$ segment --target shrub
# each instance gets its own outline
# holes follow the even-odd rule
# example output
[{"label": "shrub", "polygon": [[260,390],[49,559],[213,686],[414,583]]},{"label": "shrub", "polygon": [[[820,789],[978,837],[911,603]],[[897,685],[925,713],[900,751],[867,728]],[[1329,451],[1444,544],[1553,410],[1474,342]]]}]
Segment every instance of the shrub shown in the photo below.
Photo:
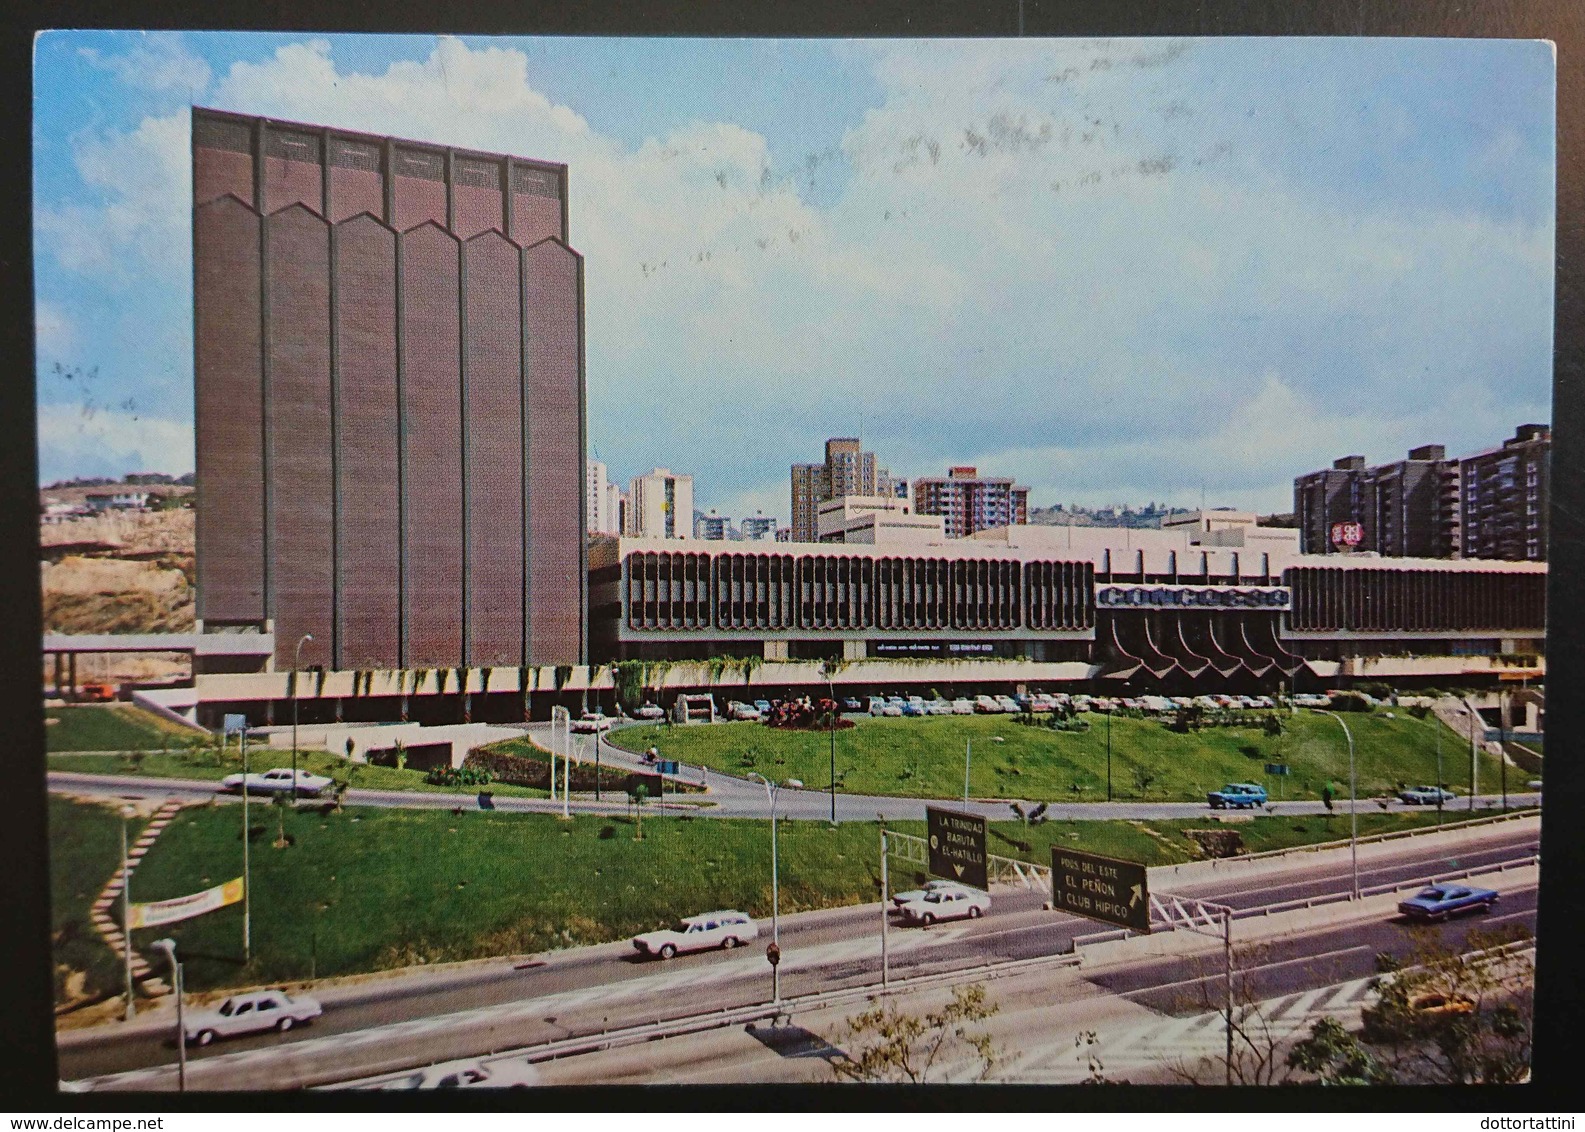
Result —
[{"label": "shrub", "polygon": [[1330,710],[1341,712],[1369,712],[1372,708],[1362,695],[1351,692],[1342,692],[1331,697],[1328,705]]},{"label": "shrub", "polygon": [[484,786],[493,782],[493,774],[488,768],[464,766],[459,768],[445,767],[437,767],[429,771],[425,779],[428,784],[447,787],[465,787]]}]

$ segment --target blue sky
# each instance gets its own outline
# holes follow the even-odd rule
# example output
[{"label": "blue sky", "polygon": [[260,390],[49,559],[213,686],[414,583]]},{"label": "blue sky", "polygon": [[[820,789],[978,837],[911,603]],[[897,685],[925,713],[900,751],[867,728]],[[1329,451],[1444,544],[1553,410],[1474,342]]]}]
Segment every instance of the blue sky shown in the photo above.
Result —
[{"label": "blue sky", "polygon": [[698,506],[788,515],[788,464],[818,458],[825,437],[858,433],[894,473],[916,477],[968,462],[1031,486],[1033,504],[1166,501],[1287,510],[1293,476],[1355,451],[1384,462],[1423,442],[1466,453],[1500,442],[1518,423],[1550,420],[1554,186],[1553,50],[1546,43],[1436,40],[697,41],[65,32],[42,35],[35,52],[35,211],[41,478],[192,468],[189,106],[196,104],[515,153],[569,163],[571,243],[586,256],[589,444],[622,480],[658,464],[693,473]]}]

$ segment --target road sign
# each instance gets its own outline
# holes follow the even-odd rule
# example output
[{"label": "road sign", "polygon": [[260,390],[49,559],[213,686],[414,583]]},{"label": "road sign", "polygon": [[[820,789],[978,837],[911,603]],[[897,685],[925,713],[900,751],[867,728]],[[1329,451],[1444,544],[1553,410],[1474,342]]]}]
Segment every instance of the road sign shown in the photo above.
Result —
[{"label": "road sign", "polygon": [[1057,910],[1147,933],[1150,929],[1150,906],[1146,868],[1140,864],[1052,846],[1053,905]]},{"label": "road sign", "polygon": [[1265,764],[1265,773],[1270,776],[1286,776],[1290,774],[1290,768],[1287,764],[1271,763]]},{"label": "road sign", "polygon": [[987,889],[987,826],[984,817],[927,806],[928,866],[930,874],[981,889]]},{"label": "road sign", "polygon": [[233,734],[245,731],[247,727],[247,717],[243,714],[225,714],[223,720],[223,730],[225,734]]},{"label": "road sign", "polygon": [[779,965],[781,955],[781,951],[778,945],[773,942],[767,946],[766,955],[769,962],[773,967]]}]

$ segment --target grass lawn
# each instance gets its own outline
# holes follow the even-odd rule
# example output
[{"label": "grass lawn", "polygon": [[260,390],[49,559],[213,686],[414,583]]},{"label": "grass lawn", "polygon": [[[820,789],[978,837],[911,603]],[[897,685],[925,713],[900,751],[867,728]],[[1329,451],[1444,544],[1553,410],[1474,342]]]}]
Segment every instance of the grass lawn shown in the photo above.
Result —
[{"label": "grass lawn", "polygon": [[[357,973],[416,964],[525,953],[621,939],[684,915],[729,906],[768,918],[771,898],[768,822],[645,816],[641,842],[630,819],[578,816],[564,823],[548,815],[425,812],[355,808],[327,816],[262,807],[253,813],[253,961],[241,964],[241,906],[136,935],[140,948],[161,933],[178,940],[193,990]],[[846,823],[835,830],[813,821],[780,825],[781,907],[784,912],[874,900],[878,894],[878,832],[874,823]],[[240,811],[235,807],[200,806],[182,812],[146,857],[135,878],[135,893],[148,901],[192,893],[238,875],[241,869]],[[1214,825],[1206,820],[1175,822],[1049,822],[1027,829],[1016,822],[993,825],[991,852],[1046,863],[1052,842],[1152,864],[1179,863],[1195,855],[1182,830]],[[1235,824],[1251,850],[1347,835],[1346,815],[1332,819],[1263,817]],[[1434,822],[1435,814],[1361,814],[1361,833]],[[61,870],[85,874],[82,850],[51,856],[59,887]],[[925,876],[894,860],[893,891],[919,883]],[[290,846],[272,847],[283,815]],[[922,821],[891,825],[892,829],[922,835]],[[96,852],[114,858],[114,847],[96,844]]]},{"label": "grass lawn", "polygon": [[[1108,717],[1088,713],[1089,731],[1073,734],[1018,724],[1007,715],[921,718],[860,718],[854,728],[836,731],[837,789],[847,792],[937,798],[962,796],[965,744],[972,740],[971,794],[980,798],[1022,798],[1036,801],[1097,800],[1106,798]],[[1264,782],[1273,799],[1316,799],[1328,779],[1347,788],[1349,761],[1344,735],[1334,720],[1308,711],[1294,716],[1283,713],[1284,734],[1272,738],[1258,728],[1212,728],[1179,734],[1152,720],[1116,716],[1111,723],[1113,798],[1123,800],[1200,800],[1226,782]],[[831,782],[829,733],[785,731],[745,722],[687,726],[641,725],[613,730],[610,741],[633,752],[655,745],[663,756],[742,775],[753,769],[772,778],[797,778],[813,789],[826,789]],[[1348,715],[1356,746],[1360,797],[1395,791],[1397,784],[1435,783],[1439,730],[1444,781],[1462,794],[1468,789],[1468,743],[1437,720],[1381,711]],[[1498,764],[1483,752],[1479,775],[1483,789],[1497,781]],[[1292,768],[1290,776],[1266,778],[1267,762],[1287,762]]]},{"label": "grass lawn", "polygon": [[[56,1000],[114,992],[123,985],[122,958],[110,950],[94,929],[90,919],[91,905],[119,867],[121,848],[121,818],[114,806],[75,802],[51,795],[49,801],[51,905],[51,928],[54,954]],[[139,816],[128,821],[128,840],[135,840],[147,820]],[[132,895],[138,899],[140,874],[134,873]],[[74,984],[70,996],[65,993],[69,983]]]},{"label": "grass lawn", "polygon": [[46,750],[51,751],[87,751],[156,750],[200,737],[197,732],[180,726],[142,708],[121,704],[72,706],[46,709]]},{"label": "grass lawn", "polygon": [[[49,758],[49,770],[163,778],[183,778],[216,781],[242,770],[241,755],[233,741],[223,758],[215,749],[156,751],[126,755],[103,753],[72,753]],[[298,766],[302,770],[346,781],[350,773],[353,788],[410,791],[475,796],[481,787],[448,787],[426,784],[424,771],[352,763],[322,750],[299,750]],[[249,750],[249,769],[255,773],[291,765],[291,751],[255,746]],[[547,797],[548,791],[493,783],[486,788],[498,796]]]}]

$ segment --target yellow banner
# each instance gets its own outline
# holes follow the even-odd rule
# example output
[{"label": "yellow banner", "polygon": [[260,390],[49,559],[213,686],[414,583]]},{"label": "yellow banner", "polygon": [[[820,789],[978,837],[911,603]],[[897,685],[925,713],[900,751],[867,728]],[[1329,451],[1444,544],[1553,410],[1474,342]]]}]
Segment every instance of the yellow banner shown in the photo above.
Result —
[{"label": "yellow banner", "polygon": [[237,877],[222,884],[192,895],[161,901],[130,905],[130,926],[134,928],[154,927],[195,917],[242,901],[244,894],[243,877]]}]

